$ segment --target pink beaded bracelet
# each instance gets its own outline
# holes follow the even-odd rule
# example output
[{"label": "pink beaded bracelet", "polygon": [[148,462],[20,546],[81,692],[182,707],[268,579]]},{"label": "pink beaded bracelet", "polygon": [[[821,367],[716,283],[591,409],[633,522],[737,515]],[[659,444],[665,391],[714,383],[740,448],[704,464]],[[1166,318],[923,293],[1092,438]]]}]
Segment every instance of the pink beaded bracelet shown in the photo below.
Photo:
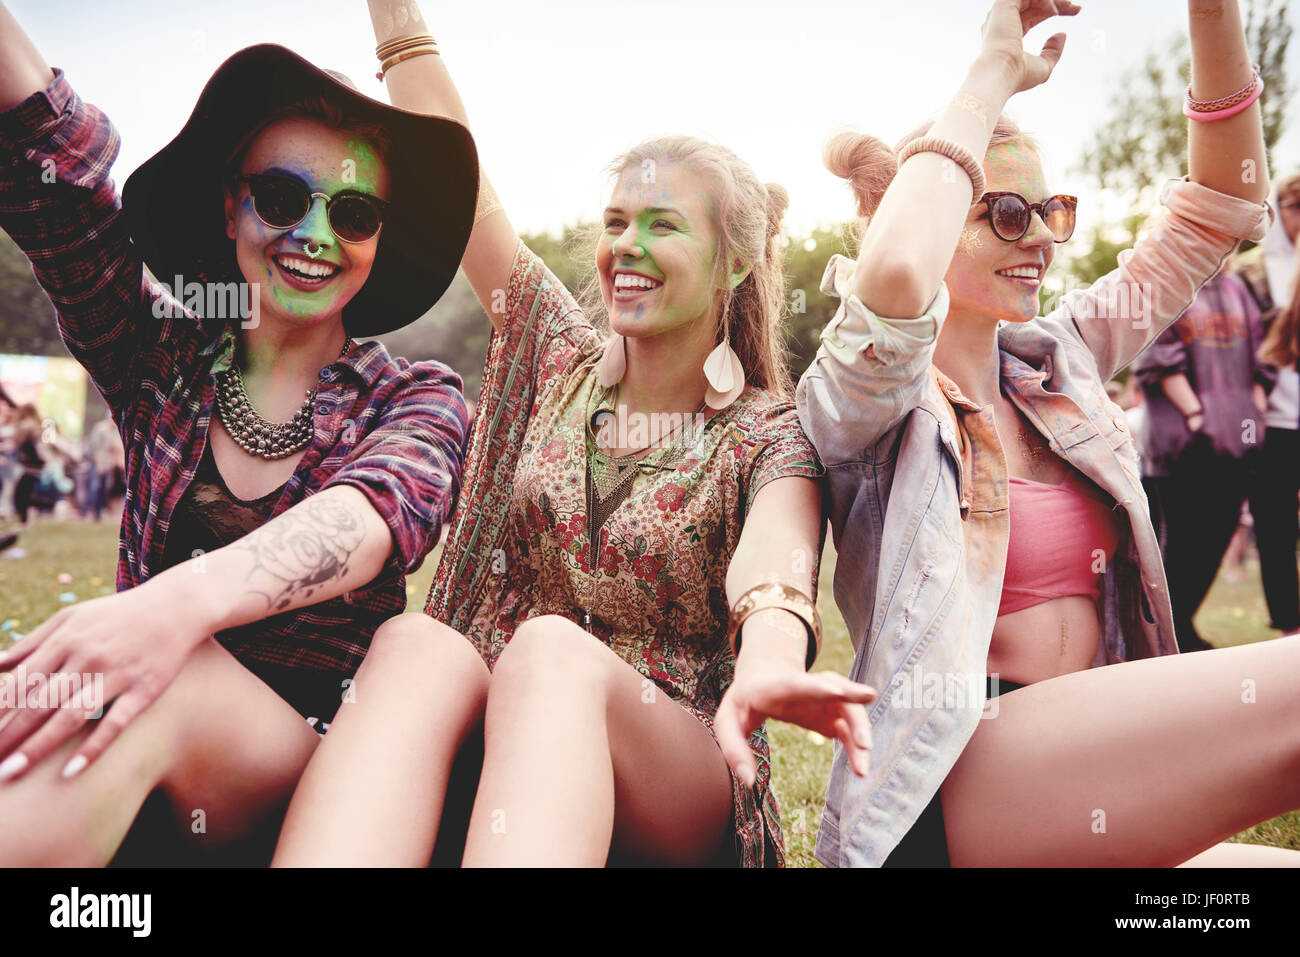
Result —
[{"label": "pink beaded bracelet", "polygon": [[1245,99],[1253,92],[1254,87],[1260,76],[1260,69],[1259,65],[1252,65],[1252,77],[1245,86],[1237,91],[1224,97],[1208,101],[1197,100],[1192,97],[1190,85],[1187,89],[1185,100],[1188,106],[1198,112],[1213,112],[1233,106]]},{"label": "pink beaded bracelet", "polygon": [[1256,77],[1253,87],[1244,99],[1228,107],[1209,111],[1194,108],[1190,99],[1184,103],[1184,115],[1191,119],[1201,122],[1209,122],[1226,119],[1235,116],[1244,111],[1256,102],[1262,93],[1264,86],[1263,79]]}]

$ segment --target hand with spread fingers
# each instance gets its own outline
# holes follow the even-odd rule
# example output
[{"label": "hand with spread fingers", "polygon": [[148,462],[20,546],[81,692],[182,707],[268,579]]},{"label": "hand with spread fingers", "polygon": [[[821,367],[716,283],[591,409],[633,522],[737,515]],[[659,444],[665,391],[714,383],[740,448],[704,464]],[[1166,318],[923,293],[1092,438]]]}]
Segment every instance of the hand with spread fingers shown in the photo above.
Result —
[{"label": "hand with spread fingers", "polygon": [[1037,55],[1024,50],[1024,37],[1032,28],[1054,16],[1074,16],[1080,12],[1081,5],[1063,0],[996,0],[983,25],[981,54],[1000,60],[1009,71],[1014,82],[1014,92],[1023,92],[1043,83],[1048,79],[1061,57],[1067,39],[1063,32],[1050,36]]},{"label": "hand with spread fingers", "polygon": [[[856,774],[866,775],[871,744],[870,724],[865,706],[877,698],[876,690],[833,672],[805,673],[798,646],[789,642],[784,631],[750,620],[736,666],[735,677],[722,700],[715,718],[715,731],[720,748],[731,769],[749,786],[753,786],[757,769],[754,755],[747,742],[749,736],[767,717],[794,724],[841,742]],[[790,623],[802,628],[791,616]]]},{"label": "hand with spread fingers", "polygon": [[191,606],[168,598],[169,592],[146,585],[63,609],[0,655],[0,668],[7,672],[0,680],[0,782],[13,780],[35,766],[98,716],[95,728],[63,770],[64,777],[72,777],[98,758],[129,723],[147,709],[176,677],[190,653],[212,632],[204,628]]}]

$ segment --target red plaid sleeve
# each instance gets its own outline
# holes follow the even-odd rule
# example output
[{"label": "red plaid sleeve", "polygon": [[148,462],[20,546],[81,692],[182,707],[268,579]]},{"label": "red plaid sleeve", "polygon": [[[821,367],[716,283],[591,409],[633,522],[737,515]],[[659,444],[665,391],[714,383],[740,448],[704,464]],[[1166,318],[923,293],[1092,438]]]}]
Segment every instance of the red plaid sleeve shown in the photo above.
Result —
[{"label": "red plaid sleeve", "polygon": [[0,225],[31,260],[36,277],[58,311],[60,333],[71,354],[83,365],[115,413],[127,406],[140,376],[135,366],[149,345],[170,334],[170,323],[155,316],[155,312],[179,316],[193,324],[196,318],[180,309],[153,309],[166,293],[146,280],[142,263],[132,245],[109,172],[119,150],[119,135],[103,112],[81,100],[57,68],[48,86],[0,115]]},{"label": "red plaid sleeve", "polygon": [[[374,582],[385,582],[416,570],[439,540],[443,523],[450,514],[458,496],[468,423],[460,376],[436,361],[411,364],[392,380],[388,397],[372,403],[367,413],[374,411],[378,420],[334,474],[321,486],[351,485],[363,492],[391,529],[393,548],[388,563]],[[366,423],[358,422],[358,430],[364,430]]]}]

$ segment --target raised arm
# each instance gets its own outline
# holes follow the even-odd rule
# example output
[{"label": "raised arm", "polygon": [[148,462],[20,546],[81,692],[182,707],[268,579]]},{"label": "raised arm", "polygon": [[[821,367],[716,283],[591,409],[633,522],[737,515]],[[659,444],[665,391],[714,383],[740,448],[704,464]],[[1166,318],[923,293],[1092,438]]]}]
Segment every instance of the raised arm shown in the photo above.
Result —
[{"label": "raised arm", "polygon": [[58,311],[59,332],[73,357],[85,368],[120,422],[120,415],[136,393],[141,361],[149,346],[168,338],[185,325],[196,329],[196,318],[183,310],[162,287],[146,282],[143,265],[129,237],[109,171],[118,153],[119,137],[106,115],[79,98],[62,72],[51,69],[8,11],[0,4],[0,225],[31,260],[35,276]]},{"label": "raised arm", "polygon": [[[1205,122],[1189,121],[1188,148],[1189,179],[1219,192],[1260,204],[1267,198],[1269,180],[1259,104],[1257,100],[1246,110],[1228,118]],[[1252,69],[1241,20],[1238,0],[1188,0],[1191,70],[1190,94],[1197,100],[1210,101],[1224,97],[1246,87],[1252,79]]]},{"label": "raised arm", "polygon": [[0,111],[6,110],[20,103],[32,94],[44,89],[53,75],[53,71],[4,5],[0,2]]},{"label": "raised arm", "polygon": [[[820,349],[798,385],[797,403],[801,423],[828,467],[856,460],[913,409],[923,394],[939,329],[947,314],[948,296],[943,281],[975,196],[970,176],[961,165],[938,153],[918,152],[901,164],[876,208],[871,213],[856,265],[838,257],[830,263],[821,289],[843,300],[834,318],[822,334]],[[984,24],[982,46],[959,91],[928,133],[967,151],[981,165],[1000,113],[1009,96],[1044,82],[1062,55],[1064,34],[1052,35],[1038,56],[1023,51],[1023,33],[1052,16],[1077,14],[1079,5],[1049,0],[997,0]]]},{"label": "raised arm", "polygon": [[[948,269],[973,200],[972,181],[960,165],[934,152],[919,152],[901,165],[871,219],[862,240],[852,291],[876,315],[906,318],[919,317],[926,309]],[[981,49],[956,95],[927,134],[964,146],[981,165],[1002,107],[1013,94],[1045,82],[1062,54],[1066,38],[1061,32],[1050,36],[1039,55],[1027,54],[1022,45],[1026,31],[1055,15],[1076,15],[1079,5],[1055,0],[996,0],[985,22]]]},{"label": "raised arm", "polygon": [[[1100,377],[1105,381],[1126,366],[1192,305],[1201,287],[1222,269],[1242,239],[1262,240],[1269,224],[1266,198],[1269,182],[1258,101],[1245,110],[1223,119],[1189,121],[1189,174],[1186,182],[1169,182],[1161,199],[1168,212],[1134,247],[1119,254],[1117,267],[1087,289],[1068,292],[1059,308],[1040,321],[1040,328],[1080,339],[1096,359]],[[1192,54],[1191,95],[1201,101],[1223,98],[1250,85],[1252,74],[1237,0],[1188,0]],[[1009,343],[1025,331],[1019,328],[1009,333]]]},{"label": "raised arm", "polygon": [[[504,315],[506,289],[519,243],[518,235],[506,216],[486,175],[480,167],[479,201],[475,224],[462,261],[462,267],[481,304],[498,330]],[[464,105],[441,55],[413,56],[393,65],[383,75],[393,105],[412,112],[446,116],[470,127]],[[367,0],[377,44],[403,37],[431,33],[414,0]]]}]

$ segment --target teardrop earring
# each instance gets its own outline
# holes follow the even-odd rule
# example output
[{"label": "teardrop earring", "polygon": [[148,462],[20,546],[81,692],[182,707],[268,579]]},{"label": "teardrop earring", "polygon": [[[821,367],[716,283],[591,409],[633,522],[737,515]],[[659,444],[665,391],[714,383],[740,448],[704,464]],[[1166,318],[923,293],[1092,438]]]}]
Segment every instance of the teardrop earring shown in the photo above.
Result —
[{"label": "teardrop earring", "polygon": [[626,349],[624,337],[620,334],[613,334],[607,343],[597,369],[597,378],[600,385],[608,390],[620,382],[626,373]]},{"label": "teardrop earring", "polygon": [[739,357],[730,345],[729,324],[725,324],[722,340],[706,359],[703,368],[708,385],[705,396],[705,401],[708,407],[720,411],[732,404],[745,388],[745,373]]}]

